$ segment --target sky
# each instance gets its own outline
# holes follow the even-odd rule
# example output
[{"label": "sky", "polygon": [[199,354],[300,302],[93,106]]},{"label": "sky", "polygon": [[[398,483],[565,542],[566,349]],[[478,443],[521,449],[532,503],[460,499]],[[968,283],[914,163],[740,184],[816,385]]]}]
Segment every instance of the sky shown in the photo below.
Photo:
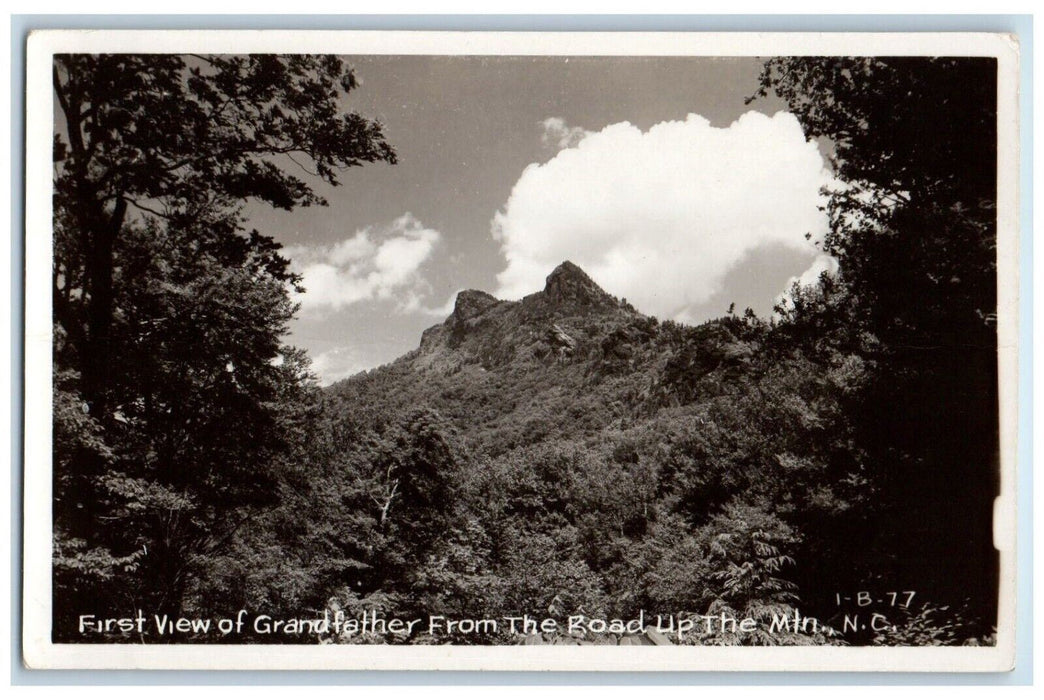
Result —
[{"label": "sky", "polygon": [[362,82],[343,106],[383,123],[386,137],[398,153],[398,164],[369,164],[341,172],[339,188],[311,181],[330,205],[282,212],[257,203],[247,206],[248,225],[280,240],[307,288],[287,342],[307,350],[324,385],[387,362],[417,347],[423,330],[446,319],[458,290],[477,288],[509,300],[540,290],[552,269],[567,258],[582,267],[609,293],[626,299],[642,312],[691,324],[723,315],[731,303],[767,315],[790,282],[831,266],[811,243],[827,229],[818,191],[830,180],[819,146],[806,141],[797,122],[774,97],[743,103],[757,88],[759,59],[599,57],[426,57],[346,56]]}]

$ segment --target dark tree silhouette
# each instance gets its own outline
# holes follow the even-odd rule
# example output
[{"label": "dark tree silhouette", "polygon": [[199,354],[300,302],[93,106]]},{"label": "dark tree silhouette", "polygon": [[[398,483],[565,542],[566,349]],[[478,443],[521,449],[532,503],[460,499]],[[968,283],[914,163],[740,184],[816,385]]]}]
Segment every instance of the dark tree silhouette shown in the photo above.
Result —
[{"label": "dark tree silhouette", "polygon": [[764,64],[760,95],[775,91],[798,117],[808,136],[826,140],[840,185],[829,193],[830,230],[822,247],[840,262],[837,279],[824,279],[817,291],[797,295],[797,305],[786,311],[782,330],[795,342],[822,355],[836,350],[855,352],[873,368],[871,378],[846,408],[876,490],[873,518],[856,537],[882,555],[873,558],[877,576],[902,580],[956,599],[968,595],[974,602],[971,612],[992,623],[995,618],[997,557],[992,545],[992,503],[998,488],[998,428],[996,302],[996,118],[997,62],[992,58],[776,58]]},{"label": "dark tree silhouette", "polygon": [[214,572],[215,557],[223,556],[261,505],[275,503],[281,478],[277,458],[294,438],[294,416],[305,410],[312,392],[304,354],[281,344],[295,309],[288,290],[299,282],[274,240],[243,228],[242,206],[252,198],[283,209],[325,204],[302,176],[336,185],[340,170],[370,162],[396,162],[379,124],[344,110],[345,98],[356,85],[353,73],[338,57],[280,56],[61,55],[55,58],[53,80],[60,116],[54,142],[54,215],[55,413],[54,496],[56,616],[56,640],[75,634],[75,614],[146,609],[170,614],[215,605],[198,581]]}]

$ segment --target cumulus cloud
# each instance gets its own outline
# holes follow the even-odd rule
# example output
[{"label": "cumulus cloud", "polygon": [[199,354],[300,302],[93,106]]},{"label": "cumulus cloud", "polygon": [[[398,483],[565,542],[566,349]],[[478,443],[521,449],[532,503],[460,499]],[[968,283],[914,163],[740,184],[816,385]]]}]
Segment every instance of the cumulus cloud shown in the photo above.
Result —
[{"label": "cumulus cloud", "polygon": [[330,246],[295,246],[286,248],[285,252],[296,270],[302,275],[305,292],[295,296],[307,314],[339,309],[359,302],[377,300],[394,300],[399,311],[408,312],[419,307],[429,288],[419,269],[429,259],[442,237],[439,232],[425,226],[408,212],[387,226],[380,228],[366,227],[351,236]]},{"label": "cumulus cloud", "polygon": [[532,164],[523,171],[504,207],[492,219],[493,236],[500,242],[508,266],[498,275],[499,296],[515,299],[542,288],[547,273],[566,258],[581,266],[610,293],[622,296],[647,313],[690,322],[697,321],[695,308],[719,291],[726,274],[754,250],[776,244],[814,256],[815,250],[806,233],[816,240],[827,229],[819,190],[831,180],[816,144],[806,140],[796,117],[786,112],[770,116],[750,111],[726,128],[716,128],[700,115],[691,114],[683,121],[662,122],[644,132],[625,121],[589,134],[544,164]]},{"label": "cumulus cloud", "polygon": [[542,142],[545,146],[563,149],[575,146],[591,133],[580,127],[571,127],[561,117],[550,117],[540,122],[543,129]]}]

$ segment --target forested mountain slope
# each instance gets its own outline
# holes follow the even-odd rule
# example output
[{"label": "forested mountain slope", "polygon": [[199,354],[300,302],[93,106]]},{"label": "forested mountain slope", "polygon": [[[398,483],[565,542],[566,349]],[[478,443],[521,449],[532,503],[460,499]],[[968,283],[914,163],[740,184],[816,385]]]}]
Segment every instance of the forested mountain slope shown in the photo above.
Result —
[{"label": "forested mountain slope", "polygon": [[[693,331],[673,323],[663,324],[604,292],[579,268],[566,261],[548,276],[545,289],[516,302],[500,301],[481,291],[462,291],[448,320],[425,331],[418,349],[388,365],[339,383],[329,392],[357,407],[361,404],[387,409],[424,406],[436,410],[442,417],[461,428],[469,447],[491,454],[554,437],[584,438],[613,425],[626,425],[666,404],[679,402],[680,386],[670,387],[670,372],[681,360],[673,354],[686,345]],[[708,325],[699,335],[706,340],[705,372],[718,365],[750,362],[751,346],[738,338],[743,324],[725,323]]]},{"label": "forested mountain slope", "polygon": [[[553,607],[560,613],[626,617],[646,613],[723,611],[763,620],[798,607],[827,619],[839,613],[834,590],[854,589],[877,576],[894,543],[888,530],[866,526],[876,490],[866,475],[845,414],[846,396],[866,379],[861,358],[834,351],[821,358],[796,350],[779,329],[747,313],[691,327],[650,317],[601,290],[580,268],[566,261],[549,275],[544,289],[517,302],[501,301],[481,291],[462,291],[448,320],[425,331],[418,349],[389,364],[328,388],[322,412],[339,461],[365,474],[373,529],[408,550],[422,542],[423,555],[406,566],[366,565],[349,598],[378,590],[417,613],[433,607],[463,614],[516,614]],[[700,643],[806,643],[840,638],[766,633],[767,623],[755,633],[729,638],[709,633]],[[416,478],[420,512],[396,486]],[[848,548],[854,536],[866,548],[854,557]],[[446,528],[418,535],[426,527]]]}]

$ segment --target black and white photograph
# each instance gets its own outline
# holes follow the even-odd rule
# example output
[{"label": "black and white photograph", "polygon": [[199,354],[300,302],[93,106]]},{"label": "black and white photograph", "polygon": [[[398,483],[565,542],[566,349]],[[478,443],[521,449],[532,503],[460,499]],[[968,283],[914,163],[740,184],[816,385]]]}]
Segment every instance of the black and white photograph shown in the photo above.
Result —
[{"label": "black and white photograph", "polygon": [[27,207],[25,655],[36,667],[959,670],[1008,670],[1013,660],[1015,327],[1016,45],[997,35],[754,36],[323,33],[107,33],[44,32],[30,38]]}]

